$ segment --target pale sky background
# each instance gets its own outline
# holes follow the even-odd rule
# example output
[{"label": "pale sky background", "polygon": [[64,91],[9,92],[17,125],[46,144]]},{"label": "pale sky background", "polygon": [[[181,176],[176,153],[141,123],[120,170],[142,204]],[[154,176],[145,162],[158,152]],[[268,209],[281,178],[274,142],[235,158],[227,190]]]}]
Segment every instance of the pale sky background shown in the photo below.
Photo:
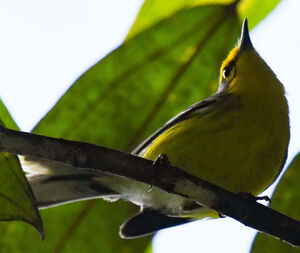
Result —
[{"label": "pale sky background", "polygon": [[[29,131],[75,80],[80,75],[90,66],[103,57],[122,42],[131,26],[143,0],[113,0],[109,1],[99,0],[54,0],[50,1],[40,0],[0,0],[0,96],[23,131]],[[292,135],[289,153],[289,161],[300,149],[300,133],[295,130],[300,129],[300,87],[299,81],[300,37],[299,20],[300,0],[282,0],[275,10],[251,32],[251,39],[256,49],[274,71],[285,86],[290,106],[291,128]],[[229,218],[210,221],[200,221],[159,232],[154,239],[154,253],[169,252],[175,253],[188,252],[232,252],[248,253],[255,231]]]}]

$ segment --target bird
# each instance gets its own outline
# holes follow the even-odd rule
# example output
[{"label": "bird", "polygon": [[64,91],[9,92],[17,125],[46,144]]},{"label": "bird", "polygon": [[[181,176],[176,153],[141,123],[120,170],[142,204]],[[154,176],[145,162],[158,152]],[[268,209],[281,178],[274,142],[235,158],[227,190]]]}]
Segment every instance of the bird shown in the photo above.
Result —
[{"label": "bird", "polygon": [[[131,154],[155,161],[162,153],[174,165],[194,175],[235,193],[245,193],[256,196],[265,190],[277,179],[285,164],[290,136],[289,117],[289,111],[284,88],[271,69],[254,48],[250,38],[247,19],[244,19],[240,37],[237,44],[229,53],[220,68],[219,88],[215,94],[189,107],[171,119],[138,146]],[[128,201],[140,206],[140,212],[134,216],[129,218],[121,225],[119,234],[123,238],[130,239],[152,234],[159,230],[201,219],[211,219],[220,217],[217,212],[181,196],[166,192],[154,186],[149,191],[149,185],[127,178],[109,174],[86,171],[63,163],[39,160],[28,157],[20,157],[23,169],[28,172],[27,177],[36,198],[37,204],[40,209],[85,199],[102,198],[109,201],[122,200]]]}]

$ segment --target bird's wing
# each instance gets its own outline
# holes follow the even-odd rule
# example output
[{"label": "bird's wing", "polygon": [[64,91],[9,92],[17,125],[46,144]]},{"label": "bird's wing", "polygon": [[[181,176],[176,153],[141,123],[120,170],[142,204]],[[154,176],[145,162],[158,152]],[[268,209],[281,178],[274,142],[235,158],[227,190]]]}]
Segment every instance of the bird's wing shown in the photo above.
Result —
[{"label": "bird's wing", "polygon": [[225,92],[220,92],[206,99],[196,103],[186,109],[177,115],[166,123],[140,144],[132,153],[133,154],[137,155],[141,153],[149,144],[161,134],[168,129],[182,121],[187,119],[191,117],[196,114],[204,114],[208,112],[213,108],[215,104],[226,96],[229,95]]}]

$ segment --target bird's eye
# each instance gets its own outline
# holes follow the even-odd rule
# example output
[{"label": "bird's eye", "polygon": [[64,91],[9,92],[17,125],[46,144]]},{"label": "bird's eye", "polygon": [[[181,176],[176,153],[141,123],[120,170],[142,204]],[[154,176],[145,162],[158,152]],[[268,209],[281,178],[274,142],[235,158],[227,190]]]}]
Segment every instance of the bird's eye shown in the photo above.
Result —
[{"label": "bird's eye", "polygon": [[223,71],[223,78],[226,79],[230,76],[232,68],[229,66],[228,66],[224,68]]},{"label": "bird's eye", "polygon": [[222,73],[222,82],[229,83],[231,83],[234,78],[236,73],[235,62],[236,61],[232,61],[229,63],[223,68]]}]

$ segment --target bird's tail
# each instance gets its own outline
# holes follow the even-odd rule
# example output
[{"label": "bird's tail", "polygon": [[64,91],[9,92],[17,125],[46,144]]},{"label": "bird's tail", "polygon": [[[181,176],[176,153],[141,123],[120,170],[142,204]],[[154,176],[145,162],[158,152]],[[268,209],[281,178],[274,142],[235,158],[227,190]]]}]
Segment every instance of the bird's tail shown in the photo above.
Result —
[{"label": "bird's tail", "polygon": [[[116,177],[103,173],[97,173],[91,170],[76,168],[59,162],[36,160],[28,158],[20,157],[21,163],[24,170],[28,173],[27,177],[35,196],[37,204],[40,209],[86,199],[101,198],[111,201],[117,200],[121,198],[143,206],[143,201],[149,201],[152,203],[154,200],[150,198],[145,198],[145,193],[148,193],[148,185],[139,183],[129,179],[125,179],[121,177]],[[125,221],[120,229],[120,234],[122,238],[134,238],[154,233],[158,230],[186,223],[192,220],[188,218],[172,217],[168,216],[160,211],[149,208],[141,208],[141,212]],[[131,194],[136,193],[137,197],[130,199]],[[115,190],[110,190],[107,186],[111,187]]]},{"label": "bird's tail", "polygon": [[97,198],[103,198],[111,201],[119,199],[120,194],[113,191],[103,186],[99,181],[100,177],[105,177],[106,175],[102,173],[96,173],[93,171],[85,170],[67,165],[62,163],[29,159],[29,158],[20,157],[21,163],[24,170],[27,174],[27,178],[33,191],[39,208],[41,209],[47,207],[54,206],[76,201]]}]

